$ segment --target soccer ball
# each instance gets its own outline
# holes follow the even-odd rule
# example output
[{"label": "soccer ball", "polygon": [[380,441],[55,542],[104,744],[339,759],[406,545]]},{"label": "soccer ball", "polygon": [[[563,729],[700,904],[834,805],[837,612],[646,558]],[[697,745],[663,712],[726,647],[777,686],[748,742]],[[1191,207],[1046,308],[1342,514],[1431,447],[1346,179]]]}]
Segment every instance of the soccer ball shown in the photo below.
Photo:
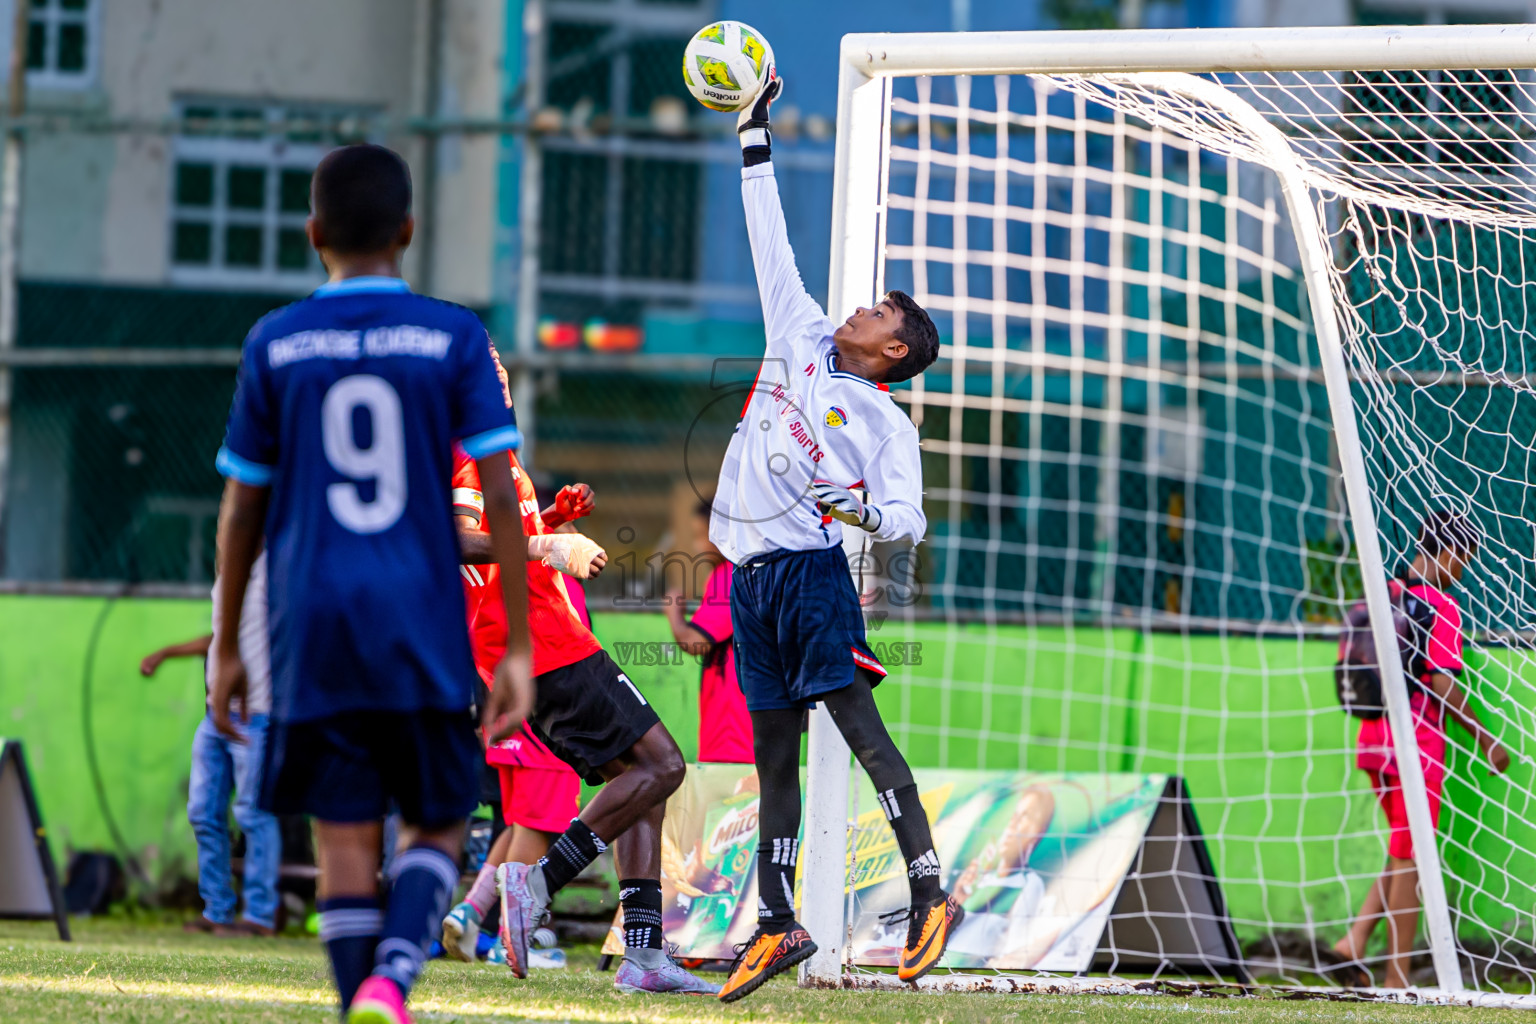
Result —
[{"label": "soccer ball", "polygon": [[708,109],[725,112],[738,111],[750,104],[772,75],[774,66],[772,49],[760,32],[745,24],[735,21],[721,21],[709,25],[697,32],[684,50],[683,76],[690,93]]}]

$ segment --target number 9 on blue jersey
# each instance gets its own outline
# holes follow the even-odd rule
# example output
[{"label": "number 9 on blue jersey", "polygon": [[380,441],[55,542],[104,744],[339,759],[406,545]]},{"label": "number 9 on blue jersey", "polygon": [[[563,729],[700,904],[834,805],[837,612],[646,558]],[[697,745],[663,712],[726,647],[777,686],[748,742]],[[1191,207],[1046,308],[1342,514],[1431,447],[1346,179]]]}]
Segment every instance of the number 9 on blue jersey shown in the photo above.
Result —
[{"label": "number 9 on blue jersey", "polygon": [[[328,507],[339,524],[358,534],[380,533],[398,521],[407,504],[407,479],[401,402],[394,388],[383,378],[365,373],[342,378],[329,388],[322,402],[322,437],[325,456],[333,468],[353,481],[329,484],[326,493]],[[355,428],[355,413],[359,408],[367,410],[372,425],[370,446],[359,446]],[[372,480],[375,484],[373,500],[364,500],[357,482]]]}]

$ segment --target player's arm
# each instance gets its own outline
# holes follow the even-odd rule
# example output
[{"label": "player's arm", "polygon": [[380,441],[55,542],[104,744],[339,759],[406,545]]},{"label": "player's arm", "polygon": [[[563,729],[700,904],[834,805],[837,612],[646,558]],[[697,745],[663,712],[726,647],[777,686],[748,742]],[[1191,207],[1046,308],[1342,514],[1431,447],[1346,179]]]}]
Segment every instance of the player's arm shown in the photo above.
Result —
[{"label": "player's arm", "polygon": [[460,554],[460,563],[471,565],[488,565],[495,561],[494,551],[489,534],[478,530],[478,520],[462,515],[455,515]]},{"label": "player's arm", "polygon": [[140,674],[147,677],[153,676],[164,661],[172,658],[191,657],[202,657],[208,654],[213,637],[211,633],[192,640],[163,647],[146,656],[140,663]]},{"label": "player's arm", "polygon": [[246,671],[239,652],[240,620],[252,568],[260,551],[270,493],[269,486],[247,483],[232,477],[227,481],[219,512],[216,551],[219,598],[219,644],[214,652],[215,672],[210,700],[215,726],[220,733],[232,739],[242,739],[230,720],[231,706],[238,700],[243,714],[247,687]]},{"label": "player's arm", "polygon": [[[476,461],[466,458],[459,462],[453,478],[452,502],[460,553],[460,565],[487,565],[496,561],[494,546],[487,528],[480,528],[485,520],[485,503]],[[585,579],[597,576],[606,564],[606,554],[599,545],[580,534],[561,534],[561,540],[546,534],[527,537],[527,561],[542,561],[565,573]],[[562,489],[551,508],[572,518],[589,515],[595,505],[591,488],[585,484],[574,484]],[[547,521],[550,511],[541,514],[546,526],[558,526]]]},{"label": "player's arm", "polygon": [[789,239],[771,158],[770,105],[782,92],[782,80],[775,78],[765,86],[755,103],[740,115],[737,131],[743,154],[742,192],[747,228],[764,316],[765,330],[769,343],[794,340],[807,335],[819,340],[832,332],[824,312],[805,289]]},{"label": "player's arm", "polygon": [[[602,547],[580,533],[559,533],[526,537],[526,561],[543,562],[566,574],[585,579],[599,576],[606,564],[607,556]],[[494,544],[489,533],[477,529],[478,521],[457,515],[461,565],[487,565],[497,561]]]},{"label": "player's arm", "polygon": [[[485,506],[476,464],[472,461],[466,461],[455,472],[452,502],[460,555],[460,564],[473,565],[489,565],[497,560],[489,532],[480,528],[485,516]],[[530,553],[527,560],[534,560],[537,556]]]},{"label": "player's arm", "polygon": [[218,646],[210,652],[215,660],[210,699],[215,725],[220,734],[243,742],[230,720],[231,705],[238,700],[243,714],[248,680],[239,649],[240,622],[251,572],[261,548],[278,451],[277,401],[272,393],[259,324],[247,338],[242,350],[240,371],[224,443],[217,455],[214,465],[227,480],[219,511],[216,539],[216,595]]},{"label": "player's arm", "polygon": [[691,655],[702,657],[708,654],[714,643],[713,639],[686,619],[684,611],[684,595],[679,591],[668,593],[664,608],[667,621],[675,642],[680,649]]},{"label": "player's arm", "polygon": [[484,716],[492,743],[507,739],[521,724],[533,708],[534,686],[531,674],[531,647],[528,624],[527,582],[524,567],[528,557],[526,536],[523,529],[509,463],[503,450],[497,451],[476,460],[484,502],[484,513],[495,561],[499,566],[508,626],[506,653],[496,670],[494,685],[484,707]]},{"label": "player's arm", "polygon": [[860,527],[880,541],[906,541],[914,545],[920,543],[926,532],[926,518],[922,508],[922,474],[916,430],[903,430],[886,438],[865,464],[863,481],[869,500],[864,500],[851,489],[831,482],[814,481],[810,494],[825,511],[839,521]]},{"label": "player's arm", "polygon": [[1444,672],[1434,671],[1429,678],[1429,687],[1442,702],[1453,718],[1474,737],[1478,745],[1496,773],[1501,774],[1509,768],[1510,760],[1508,752],[1486,728],[1470,705],[1465,692],[1457,683],[1454,677]]},{"label": "player's arm", "polygon": [[488,533],[480,529],[484,516],[484,503],[476,463],[466,457],[459,459],[454,473],[451,497],[461,565],[488,565],[495,561],[495,556]]}]

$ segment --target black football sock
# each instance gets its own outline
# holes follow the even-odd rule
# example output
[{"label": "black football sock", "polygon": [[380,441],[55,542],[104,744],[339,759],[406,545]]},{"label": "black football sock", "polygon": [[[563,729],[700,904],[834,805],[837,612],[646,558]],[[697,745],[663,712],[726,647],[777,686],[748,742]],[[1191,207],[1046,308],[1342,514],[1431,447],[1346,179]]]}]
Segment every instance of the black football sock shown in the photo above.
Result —
[{"label": "black football sock", "polygon": [[758,860],[759,924],[766,932],[782,932],[794,921],[793,894],[798,854],[801,813],[799,762],[802,712],[799,708],[751,712],[754,735],[754,747],[760,791]]},{"label": "black football sock", "polygon": [[794,882],[797,868],[799,841],[795,836],[770,837],[761,832],[758,852],[759,924],[768,932],[784,931],[795,919],[793,904]]},{"label": "black football sock", "polygon": [[384,914],[380,897],[376,896],[339,897],[317,900],[320,923],[320,937],[330,961],[343,1013],[348,1009],[359,987],[373,970],[376,950],[383,932]]},{"label": "black football sock", "polygon": [[598,857],[608,846],[577,817],[565,832],[552,844],[547,853],[538,863],[546,888],[546,898],[550,899]]},{"label": "black football sock", "polygon": [[934,850],[928,818],[922,805],[908,764],[895,745],[881,718],[868,682],[861,673],[849,687],[824,696],[827,708],[860,764],[869,776],[907,864],[913,904],[932,902],[940,897],[942,872]]},{"label": "black football sock", "polygon": [[662,923],[663,905],[662,889],[659,880],[642,878],[620,880],[620,891],[623,919],[624,944],[627,948],[660,950],[664,948]]},{"label": "black football sock", "polygon": [[932,844],[930,826],[915,783],[909,783],[901,787],[877,791],[877,798],[895,835],[907,865],[912,900],[914,904],[931,903],[942,895],[940,866]]}]

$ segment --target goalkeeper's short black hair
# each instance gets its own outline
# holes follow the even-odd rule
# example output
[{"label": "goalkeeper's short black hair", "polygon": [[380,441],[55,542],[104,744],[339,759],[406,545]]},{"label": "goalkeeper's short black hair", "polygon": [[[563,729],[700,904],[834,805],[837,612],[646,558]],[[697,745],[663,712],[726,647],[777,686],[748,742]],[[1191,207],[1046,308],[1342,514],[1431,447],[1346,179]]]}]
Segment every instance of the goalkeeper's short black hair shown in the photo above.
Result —
[{"label": "goalkeeper's short black hair", "polygon": [[899,290],[891,290],[884,298],[902,313],[902,323],[894,336],[908,345],[908,354],[887,372],[883,379],[885,383],[894,383],[908,380],[923,372],[936,360],[939,350],[939,337],[937,329],[926,311],[908,294]]},{"label": "goalkeeper's short black hair", "polygon": [[344,256],[386,251],[398,238],[412,211],[412,186],[410,172],[405,160],[389,148],[370,144],[343,146],[324,156],[312,176],[312,212],[327,247]]},{"label": "goalkeeper's short black hair", "polygon": [[1436,510],[1428,514],[1422,523],[1417,545],[1418,552],[1429,558],[1437,558],[1443,551],[1451,550],[1463,556],[1469,556],[1477,551],[1482,541],[1481,532],[1466,513],[1448,510]]}]

